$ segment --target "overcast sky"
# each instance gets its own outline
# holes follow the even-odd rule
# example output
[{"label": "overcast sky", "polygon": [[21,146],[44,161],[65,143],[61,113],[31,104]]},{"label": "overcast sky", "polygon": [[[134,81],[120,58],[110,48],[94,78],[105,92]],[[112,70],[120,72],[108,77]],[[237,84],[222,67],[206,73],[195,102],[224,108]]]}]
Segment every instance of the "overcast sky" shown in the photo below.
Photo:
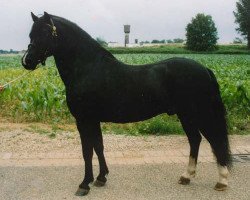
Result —
[{"label": "overcast sky", "polygon": [[32,20],[30,16],[31,11],[38,15],[46,11],[51,14],[66,18],[76,23],[86,31],[94,38],[99,37],[104,38],[107,42],[112,41],[123,42],[124,37],[123,28],[123,24],[131,24],[130,42],[137,38],[141,41],[143,40],[162,39],[185,38],[185,27],[197,13],[203,13],[212,15],[218,30],[220,43],[227,43],[232,42],[235,37],[239,36],[235,30],[234,18],[233,13],[235,9],[236,0],[209,0],[205,1],[201,0],[0,0],[0,49],[4,49],[9,50],[10,48],[20,50],[25,49],[29,41],[28,36],[32,24]]}]

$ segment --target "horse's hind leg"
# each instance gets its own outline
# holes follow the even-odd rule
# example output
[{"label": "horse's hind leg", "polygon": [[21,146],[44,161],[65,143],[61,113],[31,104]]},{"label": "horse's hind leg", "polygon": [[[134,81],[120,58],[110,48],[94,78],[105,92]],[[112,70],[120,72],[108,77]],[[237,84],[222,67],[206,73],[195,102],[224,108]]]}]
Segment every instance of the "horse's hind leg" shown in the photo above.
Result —
[{"label": "horse's hind leg", "polygon": [[180,178],[178,183],[181,184],[186,185],[190,183],[190,179],[195,176],[195,172],[197,163],[199,148],[201,140],[202,139],[198,129],[195,122],[190,118],[181,116],[179,116],[182,126],[184,130],[187,135],[190,146],[190,153],[188,167],[186,171],[184,172]]},{"label": "horse's hind leg", "polygon": [[205,119],[201,131],[205,138],[207,139],[211,146],[214,154],[217,160],[219,176],[219,179],[217,183],[214,188],[215,190],[222,191],[226,189],[228,185],[228,180],[229,172],[227,167],[230,163],[228,142],[227,139],[227,135],[219,133],[223,130],[220,130],[219,125],[215,123],[215,119]]},{"label": "horse's hind leg", "polygon": [[97,135],[96,134],[97,139],[95,141],[94,145],[94,149],[98,157],[99,164],[100,170],[99,175],[98,175],[96,180],[94,184],[96,186],[101,187],[99,186],[104,186],[106,182],[107,181],[106,176],[109,172],[105,159],[104,154],[104,150],[103,139],[101,130],[100,125],[96,133]]}]

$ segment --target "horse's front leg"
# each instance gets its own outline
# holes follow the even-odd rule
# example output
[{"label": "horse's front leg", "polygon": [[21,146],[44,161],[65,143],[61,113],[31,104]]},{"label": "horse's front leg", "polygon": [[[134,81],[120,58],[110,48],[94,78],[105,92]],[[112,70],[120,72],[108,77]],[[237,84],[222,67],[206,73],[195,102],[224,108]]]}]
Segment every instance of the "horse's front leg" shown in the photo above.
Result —
[{"label": "horse's front leg", "polygon": [[98,157],[98,158],[100,169],[99,175],[98,175],[96,180],[94,184],[94,185],[99,187],[100,186],[104,186],[106,182],[107,181],[106,176],[109,172],[105,159],[104,154],[104,150],[103,139],[100,124],[99,122],[96,132],[96,139],[94,143],[94,149]]},{"label": "horse's front leg", "polygon": [[85,175],[83,180],[78,189],[76,193],[77,196],[82,196],[87,195],[90,189],[89,184],[94,181],[93,170],[92,164],[93,152],[95,137],[96,123],[91,122],[87,121],[78,121],[77,119],[77,128],[79,132],[81,140],[82,146],[82,151],[85,164]]}]

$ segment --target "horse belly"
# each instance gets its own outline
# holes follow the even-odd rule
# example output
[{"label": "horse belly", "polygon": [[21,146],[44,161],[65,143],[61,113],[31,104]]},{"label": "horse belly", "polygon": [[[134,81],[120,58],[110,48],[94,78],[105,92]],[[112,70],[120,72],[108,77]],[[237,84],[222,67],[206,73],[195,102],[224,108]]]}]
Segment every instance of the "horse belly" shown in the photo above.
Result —
[{"label": "horse belly", "polygon": [[130,105],[118,106],[114,106],[113,107],[107,110],[105,109],[100,115],[101,118],[100,121],[105,122],[124,123],[135,122],[142,121],[163,113],[167,113],[168,110],[165,107],[165,105],[159,104],[142,104],[140,105],[134,104]]}]

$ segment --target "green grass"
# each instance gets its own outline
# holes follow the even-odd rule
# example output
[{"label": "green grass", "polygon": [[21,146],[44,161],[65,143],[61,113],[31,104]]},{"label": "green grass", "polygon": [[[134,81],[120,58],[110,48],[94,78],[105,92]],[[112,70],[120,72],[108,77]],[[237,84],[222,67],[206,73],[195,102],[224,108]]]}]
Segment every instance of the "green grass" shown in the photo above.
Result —
[{"label": "green grass", "polygon": [[216,49],[217,50],[202,52],[197,52],[186,49],[186,47],[182,44],[170,44],[166,45],[148,47],[135,47],[131,48],[119,47],[113,48],[107,47],[107,48],[111,53],[116,54],[136,54],[149,53],[160,54],[158,53],[165,54],[205,54],[203,53],[210,54],[246,54],[250,55],[250,50],[246,48],[248,47],[245,45],[218,45]]},{"label": "green grass", "polygon": [[[42,67],[21,80],[13,84],[0,94],[0,102],[1,116],[7,118],[11,121],[20,122],[40,122],[52,124],[55,133],[58,128],[55,124],[74,123],[74,119],[71,116],[66,105],[65,96],[65,89],[60,78],[57,70],[54,65],[53,59],[49,59],[47,62],[48,67]],[[229,128],[232,133],[243,134],[250,134],[250,55],[190,54],[153,54],[116,54],[115,56],[123,62],[136,65],[156,62],[165,59],[176,56],[190,58],[196,60],[214,71],[219,82],[222,96],[224,102],[228,113]],[[183,131],[176,116],[172,117],[165,115],[161,115],[151,119],[140,123],[123,124],[116,124],[106,123],[102,125],[104,132],[120,133],[133,135],[156,134],[182,134]],[[20,56],[0,56],[0,85],[11,80],[25,72],[20,66]],[[51,138],[56,137],[52,133]],[[40,133],[44,130],[38,130]]]}]

